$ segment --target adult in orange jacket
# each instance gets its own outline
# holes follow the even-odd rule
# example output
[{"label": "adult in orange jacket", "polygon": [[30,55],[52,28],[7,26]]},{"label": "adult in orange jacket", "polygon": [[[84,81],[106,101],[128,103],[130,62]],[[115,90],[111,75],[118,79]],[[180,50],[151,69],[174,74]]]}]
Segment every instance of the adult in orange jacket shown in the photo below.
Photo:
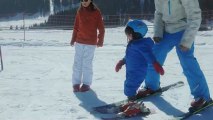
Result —
[{"label": "adult in orange jacket", "polygon": [[72,46],[76,45],[75,46],[75,55],[73,67],[72,81],[73,85],[73,91],[76,92],[84,92],[90,90],[90,85],[92,84],[93,70],[92,64],[94,55],[94,53],[96,46],[99,47],[103,47],[105,29],[104,28],[104,23],[101,14],[100,10],[95,5],[92,0],[81,0],[81,5],[78,10],[76,15],[73,32],[72,37],[70,44]]}]

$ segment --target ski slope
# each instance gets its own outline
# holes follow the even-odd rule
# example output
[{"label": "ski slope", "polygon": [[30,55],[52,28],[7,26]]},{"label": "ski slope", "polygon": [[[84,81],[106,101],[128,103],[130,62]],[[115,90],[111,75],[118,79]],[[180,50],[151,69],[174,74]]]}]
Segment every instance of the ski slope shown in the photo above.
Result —
[{"label": "ski slope", "polygon": [[[123,93],[123,83],[125,79],[125,67],[123,67],[121,71],[117,73],[114,70],[115,65],[124,55],[126,44],[126,39],[123,26],[118,28],[107,28],[106,31],[104,47],[96,49],[93,67],[94,67],[94,77],[91,91],[83,93],[73,93],[71,80],[72,70],[72,66],[74,58],[74,47],[69,46],[72,31],[56,30],[42,30],[26,31],[26,41],[23,40],[23,31],[12,31],[6,30],[0,31],[0,45],[2,46],[2,50],[4,66],[4,70],[0,72],[0,120],[98,120],[102,117],[109,117],[110,115],[99,114],[91,112],[91,108],[97,106],[122,100],[126,98]],[[161,86],[167,85],[178,81],[182,81],[186,84],[183,87],[166,91],[162,95],[148,98],[144,101],[146,106],[156,110],[156,114],[141,118],[138,117],[131,120],[169,120],[172,115],[179,115],[188,110],[192,97],[190,94],[189,87],[184,76],[174,49],[168,55],[167,59],[164,66],[165,71],[165,75],[161,77]],[[213,95],[213,42],[213,31],[206,31],[204,32],[199,32],[196,38],[195,47],[195,54],[206,77],[209,87],[211,95]],[[193,116],[188,120],[211,120],[213,117],[213,108],[210,108],[201,114]],[[152,36],[154,31],[150,28],[147,36]]]}]

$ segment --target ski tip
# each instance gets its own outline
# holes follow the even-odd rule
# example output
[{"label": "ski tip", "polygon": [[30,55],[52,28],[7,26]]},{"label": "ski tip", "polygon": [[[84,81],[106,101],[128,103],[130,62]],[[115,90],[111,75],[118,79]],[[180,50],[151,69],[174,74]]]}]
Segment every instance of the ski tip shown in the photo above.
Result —
[{"label": "ski tip", "polygon": [[112,114],[120,112],[119,111],[119,109],[115,107],[110,107],[112,108],[93,108],[92,112],[93,110],[93,113],[97,113],[108,114]]}]

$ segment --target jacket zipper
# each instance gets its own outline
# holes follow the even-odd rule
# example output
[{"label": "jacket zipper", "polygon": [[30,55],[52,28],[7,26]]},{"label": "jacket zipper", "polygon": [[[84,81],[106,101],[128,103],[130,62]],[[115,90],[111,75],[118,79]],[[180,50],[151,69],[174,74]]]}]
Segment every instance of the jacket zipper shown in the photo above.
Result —
[{"label": "jacket zipper", "polygon": [[168,3],[169,11],[169,15],[171,15],[171,1],[169,0]]}]

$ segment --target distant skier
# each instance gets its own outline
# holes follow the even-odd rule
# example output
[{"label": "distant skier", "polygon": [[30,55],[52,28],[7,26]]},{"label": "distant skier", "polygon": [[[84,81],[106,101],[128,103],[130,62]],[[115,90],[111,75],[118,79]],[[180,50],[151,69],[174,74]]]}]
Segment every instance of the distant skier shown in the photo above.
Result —
[{"label": "distant skier", "polygon": [[140,86],[144,80],[147,73],[148,63],[153,64],[154,68],[154,70],[158,73],[162,75],[164,74],[164,71],[162,67],[157,61],[153,54],[152,53],[152,48],[154,44],[153,40],[152,39],[148,37],[149,38],[144,37],[146,34],[148,29],[146,24],[143,21],[139,20],[128,21],[126,28],[125,29],[125,33],[127,37],[128,41],[128,45],[127,45],[125,57],[116,64],[115,71],[117,72],[121,69],[124,64],[126,65],[126,79],[124,83],[124,93],[128,98],[130,102],[125,105],[120,109],[130,116],[133,114],[138,114],[136,113],[141,112],[141,109],[138,107],[127,109],[130,104],[132,107],[132,101],[136,100],[138,96],[138,95],[137,91]]},{"label": "distant skier", "polygon": [[[76,15],[73,32],[72,37],[70,44],[73,47],[75,43],[75,55],[73,67],[72,81],[73,85],[73,91],[76,92],[84,92],[90,90],[90,85],[92,84],[93,70],[93,66],[92,66],[95,48],[98,47],[102,47],[103,45],[105,29],[104,30],[104,25],[101,14],[100,10],[94,5],[93,0],[81,0],[81,5]],[[97,31],[98,29],[99,33],[97,35]]]},{"label": "distant skier", "polygon": [[[199,108],[203,106],[211,100],[208,86],[204,75],[198,63],[196,58],[194,56],[194,42],[196,34],[200,26],[201,20],[201,12],[198,0],[155,0],[155,5],[156,11],[155,9],[154,30],[154,38],[155,44],[153,48],[153,52],[158,61],[163,65],[163,64],[166,59],[167,55],[175,46],[176,52],[180,61],[181,67],[182,65],[183,72],[186,77],[190,87],[191,93],[194,97],[194,99],[191,103],[190,109],[195,109]],[[160,78],[158,73],[153,69],[153,65],[151,63],[148,68],[147,76],[145,80],[145,84],[146,89],[140,94],[144,95],[152,93],[156,91],[160,88]]]}]

